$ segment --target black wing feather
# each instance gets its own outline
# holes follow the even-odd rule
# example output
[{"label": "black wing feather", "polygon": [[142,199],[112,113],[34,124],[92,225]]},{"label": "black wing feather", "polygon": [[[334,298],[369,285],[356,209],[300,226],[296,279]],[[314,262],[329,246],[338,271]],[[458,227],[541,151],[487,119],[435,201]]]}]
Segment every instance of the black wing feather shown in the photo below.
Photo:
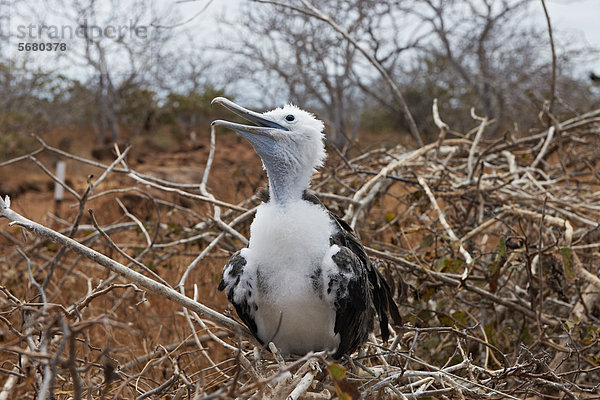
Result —
[{"label": "black wing feather", "polygon": [[366,272],[361,260],[348,247],[340,247],[340,250],[332,258],[342,272],[329,278],[329,284],[335,283],[340,293],[336,293],[335,300],[336,315],[334,333],[340,334],[340,343],[336,352],[333,356],[336,360],[345,354],[350,354],[366,341],[369,333],[373,330],[374,314],[371,304],[371,291]]},{"label": "black wing feather", "polygon": [[[238,250],[230,259],[223,269],[222,279],[218,287],[220,291],[225,290],[228,299],[234,306],[239,317],[259,341],[257,333],[257,327],[253,315],[257,308],[256,304],[251,299],[251,291],[252,287],[250,286],[249,296],[245,296],[242,301],[238,302],[234,301],[234,291],[239,287],[241,276],[247,261]],[[248,281],[247,285],[252,285]]]},{"label": "black wing feather", "polygon": [[[399,326],[402,325],[402,319],[387,282],[378,269],[372,265],[363,246],[354,233],[351,227],[342,219],[333,213],[329,211],[330,217],[338,224],[339,232],[332,237],[332,242],[340,246],[346,247],[354,253],[362,263],[367,271],[367,275],[372,286],[373,300],[379,318],[384,341],[389,338],[389,334],[387,313],[389,312],[395,325]],[[303,195],[303,199],[312,203],[321,205],[325,208],[321,201],[311,192],[305,191]]]}]

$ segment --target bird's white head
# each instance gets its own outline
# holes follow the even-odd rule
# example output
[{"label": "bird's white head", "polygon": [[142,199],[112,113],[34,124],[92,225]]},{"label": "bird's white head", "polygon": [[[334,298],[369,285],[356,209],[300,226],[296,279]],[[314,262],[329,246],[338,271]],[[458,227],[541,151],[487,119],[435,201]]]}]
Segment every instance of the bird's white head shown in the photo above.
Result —
[{"label": "bird's white head", "polygon": [[284,202],[301,198],[303,191],[308,188],[311,177],[317,168],[321,166],[326,156],[324,144],[323,123],[310,113],[290,104],[261,114],[244,108],[225,98],[219,97],[214,99],[212,103],[218,103],[244,118],[256,124],[256,126],[245,125],[219,120],[214,121],[212,125],[219,125],[235,130],[250,142],[261,159],[269,177],[269,185],[272,197],[275,201]]},{"label": "bird's white head", "polygon": [[323,132],[324,126],[323,122],[315,118],[313,114],[303,110],[292,104],[290,104],[264,113],[263,116],[279,124],[287,129],[287,131],[283,130],[274,131],[274,136],[279,143],[273,150],[278,150],[272,155],[277,158],[280,163],[286,164],[290,168],[310,169],[311,173],[323,164],[326,155],[323,140],[324,136]]}]

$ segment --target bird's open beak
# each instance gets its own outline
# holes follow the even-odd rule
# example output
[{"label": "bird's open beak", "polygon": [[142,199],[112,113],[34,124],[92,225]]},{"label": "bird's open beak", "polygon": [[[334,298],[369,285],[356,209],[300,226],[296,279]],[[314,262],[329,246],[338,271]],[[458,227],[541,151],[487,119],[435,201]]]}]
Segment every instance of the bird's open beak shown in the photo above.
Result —
[{"label": "bird's open beak", "polygon": [[222,120],[214,120],[211,125],[222,126],[236,131],[251,140],[246,134],[266,136],[272,138],[275,131],[290,131],[287,128],[267,118],[262,114],[246,109],[223,97],[217,97],[212,100],[211,105],[217,103],[221,104],[226,108],[245,119],[257,125],[255,126],[240,124]]}]

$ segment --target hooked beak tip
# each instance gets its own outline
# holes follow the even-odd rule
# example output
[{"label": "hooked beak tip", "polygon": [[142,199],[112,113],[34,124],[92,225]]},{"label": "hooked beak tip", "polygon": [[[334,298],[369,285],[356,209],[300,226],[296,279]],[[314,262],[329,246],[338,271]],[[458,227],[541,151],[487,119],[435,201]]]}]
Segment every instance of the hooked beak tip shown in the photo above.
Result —
[{"label": "hooked beak tip", "polygon": [[211,106],[212,106],[216,103],[222,103],[225,99],[222,97],[218,97],[214,98],[211,102]]}]

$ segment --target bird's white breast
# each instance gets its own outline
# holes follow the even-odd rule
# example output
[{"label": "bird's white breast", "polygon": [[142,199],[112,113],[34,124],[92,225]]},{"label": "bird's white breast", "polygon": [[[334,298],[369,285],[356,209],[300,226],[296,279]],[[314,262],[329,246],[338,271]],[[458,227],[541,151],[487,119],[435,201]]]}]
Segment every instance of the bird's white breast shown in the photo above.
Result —
[{"label": "bird's white breast", "polygon": [[336,349],[340,339],[334,335],[335,311],[329,299],[322,295],[322,290],[316,288],[311,275],[331,262],[332,248],[329,241],[334,225],[326,210],[319,206],[299,199],[284,206],[269,203],[261,205],[252,224],[249,247],[241,252],[247,261],[246,273],[251,274],[257,287],[255,300],[258,307],[255,316],[259,336],[264,342],[272,339],[282,352],[303,354],[311,350]]}]

